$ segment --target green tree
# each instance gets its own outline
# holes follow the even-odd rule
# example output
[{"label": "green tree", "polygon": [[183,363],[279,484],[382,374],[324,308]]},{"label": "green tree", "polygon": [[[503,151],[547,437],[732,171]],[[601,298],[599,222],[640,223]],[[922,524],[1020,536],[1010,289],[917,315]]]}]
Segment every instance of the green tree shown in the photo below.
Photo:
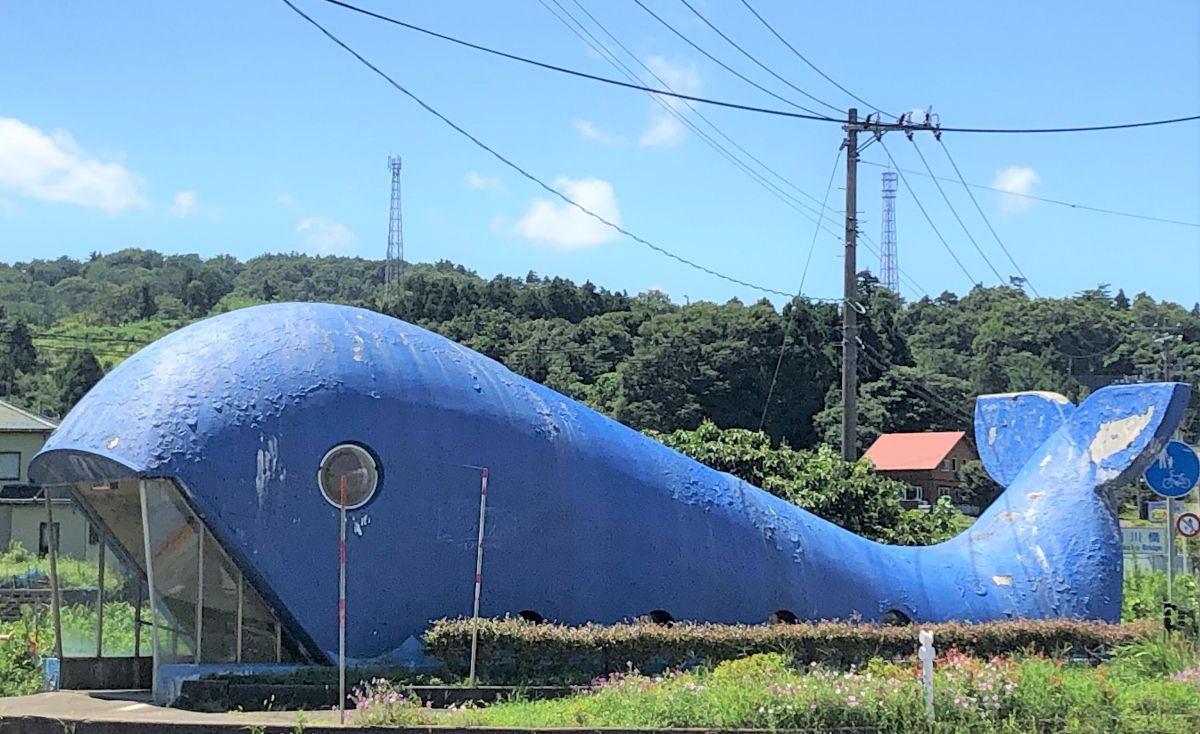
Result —
[{"label": "green tree", "polygon": [[961,515],[947,503],[940,503],[931,511],[905,511],[899,502],[906,485],[875,473],[868,460],[846,462],[829,446],[821,445],[813,452],[792,449],[786,443],[775,447],[765,433],[741,429],[722,429],[706,420],[695,430],[680,430],[665,434],[650,433],[665,444],[717,470],[727,472],[857,534],[883,542],[909,545],[935,543],[950,537],[961,524]]},{"label": "green tree", "polygon": [[103,376],[101,368],[93,353],[87,350],[79,350],[72,352],[58,372],[57,379],[60,386],[59,401],[63,414],[76,404]]}]

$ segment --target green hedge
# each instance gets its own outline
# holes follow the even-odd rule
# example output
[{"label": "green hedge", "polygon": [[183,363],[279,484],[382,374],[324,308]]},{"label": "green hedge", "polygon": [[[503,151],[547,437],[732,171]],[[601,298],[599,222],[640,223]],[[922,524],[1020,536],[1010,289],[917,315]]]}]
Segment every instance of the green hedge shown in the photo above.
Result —
[{"label": "green hedge", "polygon": [[[664,669],[708,665],[767,651],[787,654],[799,664],[817,663],[838,667],[864,664],[872,658],[905,659],[916,655],[918,629],[931,629],[935,635],[935,645],[941,652],[953,647],[986,658],[1020,651],[1049,655],[1093,655],[1117,646],[1143,640],[1159,632],[1160,628],[1148,620],[1118,625],[1071,620],[1013,621],[976,624],[956,623],[901,627],[833,622],[749,626],[739,625],[677,625],[670,627],[651,624],[591,625],[572,627],[505,619],[479,621],[478,671],[481,682],[496,684],[584,684],[597,677],[632,667],[648,673]],[[450,674],[465,675],[469,665],[472,624],[470,620],[437,620],[423,636],[427,653],[440,661]]]}]

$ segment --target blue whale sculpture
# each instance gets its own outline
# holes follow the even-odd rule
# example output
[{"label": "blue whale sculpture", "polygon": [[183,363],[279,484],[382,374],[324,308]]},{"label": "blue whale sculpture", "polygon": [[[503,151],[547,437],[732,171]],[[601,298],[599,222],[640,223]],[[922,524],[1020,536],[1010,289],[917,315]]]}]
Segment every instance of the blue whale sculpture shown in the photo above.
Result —
[{"label": "blue whale sculpture", "polygon": [[967,532],[945,543],[918,548],[884,546],[855,535],[727,474],[715,471],[439,335],[373,312],[344,306],[301,303],[246,308],[190,325],[137,352],[110,373],[73,409],[34,460],[31,473],[39,482],[77,484],[150,478],[168,481],[276,616],[287,635],[319,661],[337,652],[338,512],[319,478],[336,446],[358,446],[376,471],[374,492],[349,501],[347,655],[359,661],[398,655],[435,618],[471,614],[483,469],[489,474],[481,614],[494,617],[529,610],[563,623],[614,622],[661,610],[680,620],[755,624],[782,610],[800,619],[858,618],[877,622],[892,613],[914,621],[1065,617],[1116,621],[1121,609],[1121,538],[1110,490],[1134,478],[1154,457],[1181,421],[1189,390],[1181,384],[1140,384],[1100,389],[1076,408],[1057,396],[1039,393],[980,398],[976,430],[984,460],[1007,489]]}]

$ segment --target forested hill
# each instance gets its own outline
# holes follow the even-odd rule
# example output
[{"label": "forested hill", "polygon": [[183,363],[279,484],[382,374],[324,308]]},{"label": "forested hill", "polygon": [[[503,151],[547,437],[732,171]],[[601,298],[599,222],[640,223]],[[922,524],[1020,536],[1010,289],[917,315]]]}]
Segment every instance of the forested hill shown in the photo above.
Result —
[{"label": "forested hill", "polygon": [[[406,265],[400,296],[383,308],[381,262],[353,258],[269,255],[242,262],[226,256],[209,259],[131,249],[78,261],[65,258],[0,265],[0,396],[43,413],[62,415],[104,371],[145,343],[196,319],[255,303],[284,300],[330,301],[377,308],[431,329],[500,360],[518,372],[586,402],[634,427],[664,431],[695,427],[706,417],[722,427],[763,427],[771,437],[804,448],[836,435],[838,368],[840,356],[840,322],[835,305],[794,301],[781,313],[766,301],[676,304],[657,291],[633,296],[559,278],[537,276],[484,278],[448,262]],[[865,273],[860,279],[862,441],[865,446],[881,431],[969,429],[973,395],[1031,388],[1059,391],[1074,399],[1115,378],[1158,378],[1167,368],[1175,378],[1195,381],[1200,374],[1200,310],[1098,287],[1065,299],[1032,299],[1017,287],[977,288],[962,297],[950,293],[905,304]],[[1188,424],[1194,436],[1200,423],[1194,415]],[[788,343],[779,360],[785,329]]]}]

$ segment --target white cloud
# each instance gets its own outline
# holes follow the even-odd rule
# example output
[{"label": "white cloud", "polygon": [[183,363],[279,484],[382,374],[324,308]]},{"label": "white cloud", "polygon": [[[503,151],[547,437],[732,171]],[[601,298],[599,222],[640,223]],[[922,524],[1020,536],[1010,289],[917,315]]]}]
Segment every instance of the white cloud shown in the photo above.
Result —
[{"label": "white cloud", "polygon": [[197,204],[197,192],[188,190],[176,193],[170,206],[167,211],[167,216],[178,218],[185,218],[194,212]]},{"label": "white cloud", "polygon": [[353,248],[355,236],[347,227],[340,223],[325,217],[318,216],[304,218],[297,223],[295,230],[300,235],[309,253],[321,255],[341,254]]},{"label": "white cloud", "polygon": [[[681,121],[655,102],[651,109],[649,126],[643,131],[639,138],[639,145],[646,147],[668,146],[678,144],[684,137],[685,129]],[[673,63],[660,56],[652,56],[647,59],[647,66],[676,93],[695,96],[701,90],[701,78],[694,67]],[[661,100],[678,113],[686,114],[689,108],[685,101],[674,97],[660,97]]]},{"label": "white cloud", "polygon": [[[1040,177],[1032,167],[1010,166],[999,171],[993,182],[992,187],[1014,194],[1023,195],[1031,194],[1035,186],[1040,182]],[[1000,206],[1005,211],[1014,213],[1022,211],[1032,205],[1033,201],[1022,196],[1011,196],[1000,194]]]},{"label": "white cloud", "polygon": [[14,118],[0,118],[0,187],[43,201],[68,203],[102,209],[110,213],[117,213],[127,208],[147,205],[143,193],[144,179],[118,163],[102,161],[87,155],[67,132],[59,130],[47,134]]},{"label": "white cloud", "polygon": [[496,177],[486,177],[473,170],[467,172],[463,177],[463,182],[468,188],[478,190],[485,190],[506,191],[505,187],[500,179]]},{"label": "white cloud", "polygon": [[[516,225],[516,231],[526,238],[544,243],[561,250],[578,250],[612,241],[617,235],[616,231],[570,204],[536,198],[526,213]],[[591,177],[573,180],[564,177],[556,180],[554,186],[577,203],[614,224],[620,225],[620,212],[611,183]]]},{"label": "white cloud", "polygon": [[574,122],[574,126],[578,134],[585,140],[598,143],[602,145],[613,147],[618,147],[626,145],[628,141],[624,137],[610,133],[595,126],[591,121],[577,118]]}]

